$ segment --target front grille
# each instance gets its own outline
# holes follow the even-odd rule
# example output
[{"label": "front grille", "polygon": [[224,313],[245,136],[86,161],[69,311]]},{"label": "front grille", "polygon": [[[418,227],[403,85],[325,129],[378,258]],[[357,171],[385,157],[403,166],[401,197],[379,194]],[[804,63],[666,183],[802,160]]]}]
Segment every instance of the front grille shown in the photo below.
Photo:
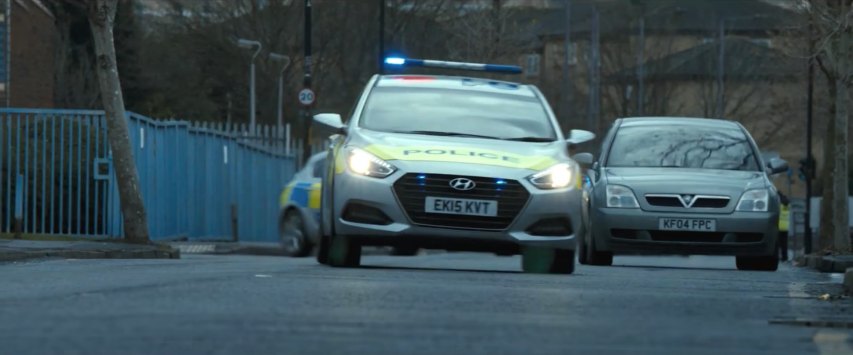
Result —
[{"label": "front grille", "polygon": [[[408,173],[394,183],[394,191],[409,218],[416,224],[431,226],[472,229],[493,230],[502,230],[508,228],[525,205],[529,198],[529,193],[524,186],[517,181],[505,179],[450,175]],[[493,217],[425,213],[425,201],[427,196],[439,197],[488,200],[493,200],[498,202],[497,216]],[[473,189],[468,191],[461,191],[454,189],[450,186],[450,181],[458,177],[463,177],[473,180],[477,186]]]},{"label": "front grille", "polygon": [[[651,195],[646,195],[646,200],[649,205],[660,207],[668,207],[683,208],[685,207],[679,196]],[[714,197],[698,196],[694,201],[690,208],[725,208],[729,203],[730,199],[727,197]]]}]

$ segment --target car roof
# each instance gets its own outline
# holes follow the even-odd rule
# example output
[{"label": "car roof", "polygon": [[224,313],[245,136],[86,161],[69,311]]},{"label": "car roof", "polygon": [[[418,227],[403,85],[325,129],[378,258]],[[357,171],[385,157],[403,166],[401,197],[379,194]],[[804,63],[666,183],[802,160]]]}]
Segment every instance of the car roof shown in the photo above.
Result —
[{"label": "car roof", "polygon": [[620,127],[647,126],[662,126],[671,125],[692,126],[696,126],[737,129],[741,126],[735,121],[720,119],[705,118],[685,117],[629,117],[627,118],[623,118],[622,117]]},{"label": "car roof", "polygon": [[409,88],[413,87],[439,89],[448,89],[468,91],[485,92],[515,95],[526,97],[536,97],[534,90],[528,85],[513,82],[496,80],[484,78],[478,78],[458,76],[430,75],[384,75],[379,77],[376,83],[376,87],[390,87]]}]

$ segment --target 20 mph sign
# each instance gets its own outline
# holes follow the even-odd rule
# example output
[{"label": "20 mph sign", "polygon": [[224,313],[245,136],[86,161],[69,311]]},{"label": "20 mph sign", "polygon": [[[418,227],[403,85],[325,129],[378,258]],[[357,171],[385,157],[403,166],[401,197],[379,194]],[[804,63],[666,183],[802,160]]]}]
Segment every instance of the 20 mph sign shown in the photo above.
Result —
[{"label": "20 mph sign", "polygon": [[315,93],[309,88],[303,88],[298,94],[298,99],[301,104],[305,106],[309,106],[313,104],[315,102],[316,98]]}]

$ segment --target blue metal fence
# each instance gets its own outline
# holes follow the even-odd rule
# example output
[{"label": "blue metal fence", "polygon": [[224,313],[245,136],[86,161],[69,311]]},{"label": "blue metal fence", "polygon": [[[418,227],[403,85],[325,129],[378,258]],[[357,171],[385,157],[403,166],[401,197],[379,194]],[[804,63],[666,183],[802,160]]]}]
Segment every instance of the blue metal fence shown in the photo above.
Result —
[{"label": "blue metal fence", "polygon": [[[186,238],[191,239],[232,239],[232,209],[236,209],[236,216],[239,239],[245,241],[273,241],[277,239],[278,195],[297,167],[295,158],[284,153],[283,145],[245,138],[245,133],[229,127],[193,124],[186,121],[160,121],[129,112],[128,119],[131,142],[149,222],[150,236],[155,240]],[[0,109],[0,206],[0,233],[11,233],[13,229],[13,206],[16,188],[24,191],[22,233],[112,237],[120,236],[122,229],[116,180],[112,166],[103,111]],[[18,174],[23,175],[23,186],[18,186],[14,180]]]}]

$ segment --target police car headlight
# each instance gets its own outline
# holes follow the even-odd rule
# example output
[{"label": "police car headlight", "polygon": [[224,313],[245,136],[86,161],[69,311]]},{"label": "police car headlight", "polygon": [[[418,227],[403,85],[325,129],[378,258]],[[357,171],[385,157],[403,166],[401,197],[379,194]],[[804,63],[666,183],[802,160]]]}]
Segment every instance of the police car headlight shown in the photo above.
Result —
[{"label": "police car headlight", "polygon": [[392,174],[396,171],[396,167],[370,153],[358,148],[350,148],[347,164],[351,172],[361,175],[382,178],[386,177]]},{"label": "police car headlight", "polygon": [[753,190],[749,190],[744,193],[739,202],[736,209],[738,211],[761,212],[765,212],[768,210],[769,200],[769,193],[767,189],[755,189]]},{"label": "police car headlight", "polygon": [[576,178],[576,174],[574,166],[566,163],[561,163],[544,170],[529,177],[528,180],[538,188],[543,189],[555,189],[564,188],[572,186]]}]

